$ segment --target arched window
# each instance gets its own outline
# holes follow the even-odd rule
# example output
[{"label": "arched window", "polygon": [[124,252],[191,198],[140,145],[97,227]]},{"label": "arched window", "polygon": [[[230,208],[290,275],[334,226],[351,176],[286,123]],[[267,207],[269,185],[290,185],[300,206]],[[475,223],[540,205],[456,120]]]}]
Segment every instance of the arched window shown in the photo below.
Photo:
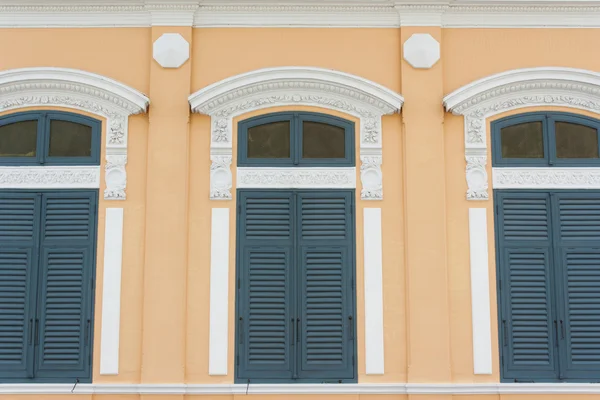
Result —
[{"label": "arched window", "polygon": [[590,118],[573,114],[572,113],[534,113],[522,114],[501,119],[492,123],[493,157],[493,166],[520,166],[543,167],[559,166],[564,167],[600,165],[600,121]]},{"label": "arched window", "polygon": [[70,113],[51,111],[26,112],[7,115],[0,118],[0,165],[100,165],[100,134],[101,122],[95,119]]},{"label": "arched window", "polygon": [[[56,187],[51,175],[40,175],[27,187],[0,187],[0,311],[0,381],[16,383],[50,382],[55,383],[90,382],[92,374],[93,322],[98,196],[98,189],[66,188]],[[72,175],[84,165],[99,170],[100,158],[100,121],[71,113],[52,111],[36,111],[16,113],[0,117],[0,166],[6,170],[64,170],[64,175]]]},{"label": "arched window", "polygon": [[573,381],[598,382],[600,375],[600,308],[598,301],[600,266],[600,190],[586,186],[585,170],[598,168],[584,168],[600,165],[599,136],[600,121],[591,118],[565,113],[524,113],[492,122],[493,166],[518,168],[496,168],[500,170],[524,170],[521,181],[540,183],[538,187],[494,188],[497,257],[499,312],[499,334],[501,358],[501,379],[507,382],[556,382]]},{"label": "arched window", "polygon": [[[355,383],[357,379],[355,331],[355,243],[354,188],[320,189],[301,187],[308,180],[301,176],[293,187],[284,179],[278,188],[238,188],[237,243],[237,271],[236,382],[241,383]],[[245,120],[239,124],[238,166],[271,167],[285,176],[296,167],[321,167],[302,169],[327,171],[331,167],[351,167],[355,165],[354,124],[342,119],[321,114],[288,112],[267,115]]]},{"label": "arched window", "polygon": [[253,118],[243,121],[239,125],[238,166],[280,166],[284,167],[323,166],[355,166],[354,137],[354,123],[343,119],[323,114],[295,112],[297,113],[286,112],[266,115]]}]

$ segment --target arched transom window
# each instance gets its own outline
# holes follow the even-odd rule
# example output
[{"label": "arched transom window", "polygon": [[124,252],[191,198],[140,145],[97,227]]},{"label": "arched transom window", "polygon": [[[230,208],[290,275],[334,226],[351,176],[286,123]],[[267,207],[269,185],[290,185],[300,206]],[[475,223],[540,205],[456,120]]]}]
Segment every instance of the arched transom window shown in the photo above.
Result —
[{"label": "arched transom window", "polygon": [[599,136],[600,121],[579,115],[554,112],[556,113],[529,113],[512,116],[496,121],[492,124],[493,156],[493,166],[567,167],[588,166],[600,166],[600,143]]},{"label": "arched transom window", "polygon": [[354,123],[343,119],[323,114],[309,113],[276,113],[244,120],[239,125],[238,166],[280,166],[284,167],[337,166],[355,166],[354,141]]}]

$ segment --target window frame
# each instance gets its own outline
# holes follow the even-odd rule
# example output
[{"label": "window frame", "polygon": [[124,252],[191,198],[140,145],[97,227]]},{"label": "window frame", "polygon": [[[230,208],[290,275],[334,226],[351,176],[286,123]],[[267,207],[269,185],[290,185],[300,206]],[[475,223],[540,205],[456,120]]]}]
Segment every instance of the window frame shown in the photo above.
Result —
[{"label": "window frame", "polygon": [[[596,158],[558,158],[556,150],[555,122],[566,122],[584,126],[596,129],[598,140],[598,152],[600,156],[600,120],[581,115],[565,112],[533,112],[510,116],[491,122],[492,144],[492,167],[583,167],[600,166],[600,157]],[[542,121],[542,136],[544,151],[544,158],[535,159],[523,158],[502,158],[501,129],[522,123]]]},{"label": "window frame", "polygon": [[[90,117],[78,114],[67,112],[49,110],[47,111],[30,111],[10,114],[0,117],[0,127],[17,122],[38,120],[37,130],[36,153],[36,157],[0,157],[0,166],[38,166],[51,165],[55,166],[76,165],[100,165],[101,121]],[[80,157],[53,157],[49,156],[50,135],[50,128],[51,122],[56,120],[70,122],[87,126],[91,128],[91,151],[90,156]]]},{"label": "window frame", "polygon": [[[258,116],[243,120],[238,123],[238,155],[237,166],[242,167],[332,167],[355,167],[355,123],[345,119],[321,113],[307,112],[279,112]],[[277,159],[273,158],[251,158],[247,156],[248,147],[247,143],[248,137],[248,129],[265,124],[285,121],[290,121],[290,157]],[[302,158],[303,131],[302,122],[314,122],[327,124],[344,129],[344,142],[345,158]]]}]

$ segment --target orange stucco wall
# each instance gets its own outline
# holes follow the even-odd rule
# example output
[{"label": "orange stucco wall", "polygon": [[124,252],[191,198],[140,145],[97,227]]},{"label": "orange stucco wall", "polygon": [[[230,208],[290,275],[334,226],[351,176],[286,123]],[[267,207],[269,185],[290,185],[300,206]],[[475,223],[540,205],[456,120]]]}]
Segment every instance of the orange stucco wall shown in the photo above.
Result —
[{"label": "orange stucco wall", "polygon": [[[363,202],[357,189],[357,269],[358,383],[467,383],[500,381],[496,313],[494,234],[492,200],[474,205],[466,200],[463,118],[443,112],[442,96],[474,80],[509,69],[539,66],[565,66],[600,71],[600,58],[588,49],[600,40],[600,31],[579,29],[450,29],[415,27],[396,29],[239,29],[155,28],[66,29],[0,29],[0,55],[0,70],[38,66],[70,67],[105,75],[146,93],[152,101],[148,115],[130,116],[127,174],[127,200],[116,204],[100,199],[93,376],[93,383],[233,383],[234,363],[235,200],[215,203],[209,200],[209,176],[210,118],[190,113],[186,96],[210,84],[233,75],[261,68],[280,66],[311,66],[334,69],[364,77],[405,96],[403,115],[383,116],[384,201]],[[99,376],[99,369],[104,222],[105,208],[119,206],[125,209],[119,375]],[[212,207],[230,208],[229,372],[227,376],[208,376],[210,228]],[[385,375],[365,375],[362,218],[364,207],[381,207],[383,219],[383,270]],[[492,375],[473,375],[469,257],[468,207],[487,207],[488,223],[493,369]],[[441,43],[442,59],[431,69],[418,71],[402,60],[402,43],[413,33],[429,33]],[[164,32],[180,32],[191,44],[191,59],[178,69],[162,69],[152,58],[152,42]],[[541,400],[550,396],[472,395],[452,397],[456,400],[520,399]],[[89,395],[68,398],[115,400],[134,396]],[[327,397],[372,399],[393,398],[381,395],[347,395]],[[291,108],[266,109],[237,117],[234,122],[255,115]],[[333,114],[358,122],[354,117],[324,109],[300,108]],[[555,396],[551,398],[587,400],[592,396]],[[453,396],[422,396],[418,399],[449,399]],[[174,399],[182,396],[148,396],[143,398]],[[0,396],[32,399],[40,396]],[[321,396],[288,396],[296,399]],[[278,396],[252,396],[266,399]]]}]

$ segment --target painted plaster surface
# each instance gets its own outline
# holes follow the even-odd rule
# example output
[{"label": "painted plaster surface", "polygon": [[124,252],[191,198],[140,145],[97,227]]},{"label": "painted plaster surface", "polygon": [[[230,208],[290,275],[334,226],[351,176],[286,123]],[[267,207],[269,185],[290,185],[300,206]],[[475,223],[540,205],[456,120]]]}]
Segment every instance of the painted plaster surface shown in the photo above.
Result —
[{"label": "painted plaster surface", "polygon": [[[437,27],[414,27],[363,29],[224,28],[158,27],[150,28],[0,29],[0,50],[0,70],[37,66],[76,68],[113,78],[146,94],[150,99],[149,113],[129,117],[127,199],[119,204],[124,210],[119,366],[118,375],[100,375],[100,340],[94,340],[93,384],[230,384],[234,383],[236,195],[216,205],[210,198],[210,116],[190,113],[188,95],[217,81],[252,70],[283,66],[309,66],[333,69],[363,77],[405,96],[402,113],[382,117],[384,199],[375,205],[381,208],[384,344],[385,373],[368,376],[365,365],[363,209],[374,204],[356,197],[356,275],[358,383],[365,383],[499,383],[499,366],[493,202],[476,203],[487,212],[492,364],[492,374],[474,375],[473,362],[469,235],[469,208],[474,205],[466,200],[463,118],[443,112],[442,98],[450,92],[477,79],[510,69],[553,65],[600,71],[600,60],[588,46],[600,42],[599,30],[573,29],[445,29]],[[211,213],[213,207],[229,208],[229,287],[227,375],[209,375],[209,356]],[[357,399],[498,400],[547,399],[547,395],[517,394],[360,394],[294,395],[293,399]],[[440,43],[442,57],[429,69],[414,69],[403,59],[402,43],[415,33],[428,33]],[[164,69],[152,59],[152,44],[162,33],[180,33],[190,44],[190,59],[178,68]],[[249,112],[233,118],[233,155],[237,146],[237,121],[276,111],[319,111],[360,123],[357,117],[322,108],[285,106]],[[183,399],[183,394],[135,394],[85,394],[69,396],[74,399]],[[97,269],[95,338],[101,338],[103,252],[98,250]],[[114,205],[100,198],[98,220],[98,249],[103,249],[106,208]],[[597,395],[560,394],[552,399],[587,400]],[[187,397],[234,399],[243,394],[195,395]],[[41,399],[41,395],[0,395],[0,399]],[[290,395],[248,394],[255,399],[272,399]],[[492,177],[491,162],[487,163],[488,177]],[[234,156],[230,167],[234,172],[237,164]],[[99,181],[104,182],[104,160]],[[593,112],[576,112],[598,118]],[[555,109],[535,107],[526,110]],[[236,188],[236,173],[231,184]]]}]

